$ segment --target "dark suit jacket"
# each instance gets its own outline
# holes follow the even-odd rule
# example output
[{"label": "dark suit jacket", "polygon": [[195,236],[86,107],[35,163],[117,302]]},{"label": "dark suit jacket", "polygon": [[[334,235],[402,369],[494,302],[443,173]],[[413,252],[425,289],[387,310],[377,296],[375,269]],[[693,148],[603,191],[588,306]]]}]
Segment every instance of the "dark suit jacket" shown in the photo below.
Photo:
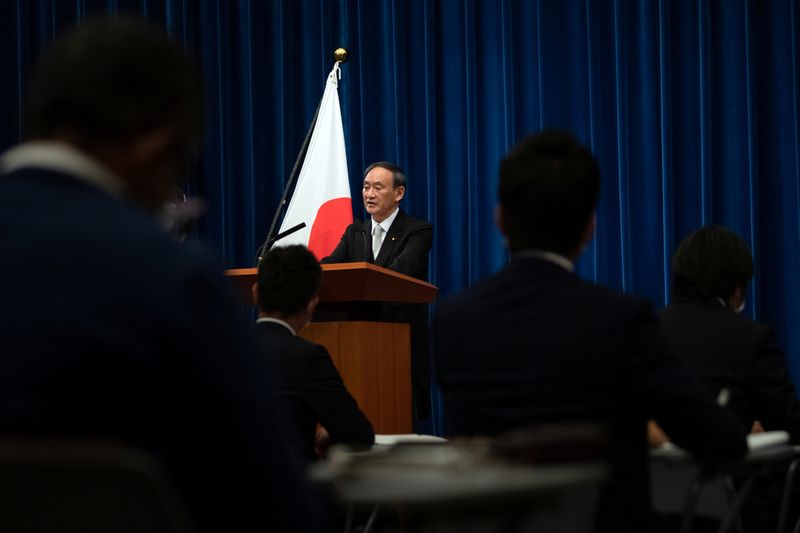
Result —
[{"label": "dark suit jacket", "polygon": [[199,251],[181,246],[163,232],[154,219],[139,209],[73,177],[45,170],[23,169],[0,177],[0,402],[0,436],[95,437],[125,443],[154,453],[166,467],[200,532],[223,531],[308,530],[308,500],[276,410],[271,376],[264,358],[258,353],[249,324],[241,317],[219,266]]},{"label": "dark suit jacket", "polygon": [[281,404],[294,430],[295,453],[306,462],[315,460],[315,431],[318,422],[328,431],[331,444],[346,444],[368,449],[374,442],[373,428],[346,388],[326,349],[322,346],[293,335],[287,328],[278,323],[262,322],[257,324],[257,334],[265,352],[276,365],[279,378],[277,394]]},{"label": "dark suit jacket", "polygon": [[[432,243],[432,226],[426,221],[408,216],[401,208],[385,237],[377,258],[373,258],[372,245],[372,220],[357,221],[347,227],[340,242],[332,253],[327,257],[322,259],[321,263],[367,262],[423,280],[427,279],[429,253]],[[411,333],[412,376],[413,380],[415,405],[418,419],[426,417],[430,409],[429,387],[430,377],[428,349],[428,322],[427,305],[390,304],[381,305],[381,315],[373,318],[378,321],[401,322],[410,323]]]},{"label": "dark suit jacket", "polygon": [[[794,444],[800,444],[800,404],[787,372],[783,354],[776,345],[771,328],[748,319],[723,306],[715,296],[686,295],[674,298],[670,305],[659,312],[663,331],[672,344],[676,352],[697,375],[701,377],[716,396],[723,387],[729,390],[728,408],[749,428],[757,418],[767,430],[787,430]],[[784,482],[780,475],[761,477],[752,489],[742,511],[742,520],[746,531],[774,531],[777,525],[778,509]],[[792,516],[798,513],[797,505],[793,505]]]},{"label": "dark suit jacket", "polygon": [[713,398],[668,349],[654,315],[646,303],[585,282],[557,265],[541,259],[518,257],[499,273],[442,303],[433,321],[434,363],[444,397],[445,432],[448,436],[488,434],[495,435],[515,428],[549,422],[598,422],[607,425],[611,440],[609,460],[613,472],[601,496],[597,529],[601,531],[647,531],[649,518],[649,489],[647,467],[646,421],[653,417],[677,443],[703,458],[728,459],[742,455],[746,451],[745,430],[737,420],[715,405]]},{"label": "dark suit jacket", "polygon": [[759,420],[766,430],[785,430],[789,432],[793,443],[800,444],[800,403],[788,375],[783,354],[776,345],[773,332],[767,325],[757,323],[726,308],[716,298],[684,297],[674,299],[671,305],[659,312],[663,330],[676,352],[711,388],[716,395],[721,388],[727,388],[730,394],[728,407],[737,414],[747,427],[751,427],[754,420]]},{"label": "dark suit jacket", "polygon": [[432,242],[432,226],[426,221],[408,216],[401,208],[385,237],[377,258],[373,258],[372,247],[372,220],[357,221],[347,227],[340,242],[331,254],[320,262],[323,263],[368,262],[423,280],[427,279],[428,257]]}]

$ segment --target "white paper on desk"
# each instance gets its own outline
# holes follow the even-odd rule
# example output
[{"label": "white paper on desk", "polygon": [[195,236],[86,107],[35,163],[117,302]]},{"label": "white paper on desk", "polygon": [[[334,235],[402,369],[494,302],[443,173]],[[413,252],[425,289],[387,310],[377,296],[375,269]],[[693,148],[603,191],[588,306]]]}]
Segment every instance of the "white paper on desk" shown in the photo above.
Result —
[{"label": "white paper on desk", "polygon": [[684,450],[668,441],[663,443],[659,446],[651,449],[650,452],[651,455],[659,457],[675,457],[679,458],[688,457],[688,453]]},{"label": "white paper on desk", "polygon": [[446,439],[432,435],[410,434],[379,434],[375,436],[375,445],[391,445],[401,443],[438,443],[447,442]]},{"label": "white paper on desk", "polygon": [[763,449],[772,446],[786,444],[789,442],[789,434],[785,431],[767,431],[769,432],[754,433],[747,435],[748,449],[753,450]]},{"label": "white paper on desk", "polygon": [[[789,443],[789,434],[785,431],[769,431],[767,432],[755,433],[747,435],[748,451],[764,449],[773,446],[775,446]],[[679,457],[688,455],[686,451],[670,442],[667,442],[651,451],[658,456],[674,456]]]}]

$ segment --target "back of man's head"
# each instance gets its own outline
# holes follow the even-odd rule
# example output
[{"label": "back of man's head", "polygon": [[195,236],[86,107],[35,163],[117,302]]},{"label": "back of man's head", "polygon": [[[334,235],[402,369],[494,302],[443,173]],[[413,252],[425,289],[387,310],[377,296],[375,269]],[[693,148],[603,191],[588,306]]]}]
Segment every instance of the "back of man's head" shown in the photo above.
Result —
[{"label": "back of man's head", "polygon": [[202,87],[198,69],[181,47],[169,39],[165,33],[135,18],[91,18],[55,42],[51,49],[44,54],[36,68],[30,89],[26,107],[26,136],[31,139],[50,139],[66,133],[85,143],[123,141],[161,127],[167,127],[187,149],[200,138],[202,115]]},{"label": "back of man's head", "polygon": [[574,137],[567,133],[556,131],[544,131],[521,140],[501,164],[499,192],[503,230],[507,237],[512,252],[529,249],[555,252],[564,255],[572,254],[579,248],[594,211],[599,191],[599,167],[590,151],[580,145]]},{"label": "back of man's head", "polygon": [[317,294],[321,285],[322,270],[315,256],[306,248],[300,245],[293,245],[285,247],[275,247],[261,260],[258,270],[258,302],[259,310],[266,313],[290,316],[303,311]]},{"label": "back of man's head", "polygon": [[727,302],[735,290],[740,287],[743,292],[754,274],[752,257],[744,241],[730,229],[712,225],[700,228],[685,238],[680,244],[672,260],[671,271],[674,296],[690,295],[700,295],[715,296]]}]

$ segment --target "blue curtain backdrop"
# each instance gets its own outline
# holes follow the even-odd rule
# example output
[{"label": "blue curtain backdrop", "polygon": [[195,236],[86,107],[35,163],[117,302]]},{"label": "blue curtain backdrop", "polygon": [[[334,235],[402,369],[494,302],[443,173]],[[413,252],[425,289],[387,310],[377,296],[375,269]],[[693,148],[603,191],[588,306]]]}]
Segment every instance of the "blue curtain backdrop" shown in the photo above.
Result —
[{"label": "blue curtain backdrop", "polygon": [[508,258],[493,223],[498,164],[503,154],[523,135],[549,127],[568,128],[593,149],[600,162],[603,179],[596,238],[577,267],[581,275],[664,305],[669,295],[668,260],[679,240],[697,226],[714,222],[732,227],[751,245],[756,261],[756,279],[749,292],[746,313],[775,327],[796,383],[800,383],[800,259],[799,44],[800,7],[793,0],[647,0],[442,0],[129,1],[19,0],[7,3],[0,24],[0,148],[20,140],[23,91],[34,57],[56,32],[95,12],[134,12],[163,24],[199,56],[205,75],[208,99],[206,148],[191,188],[208,199],[209,212],[199,229],[199,236],[218,249],[228,267],[248,266],[263,237],[319,99],[335,47],[347,46],[353,58],[344,67],[340,92],[356,217],[364,216],[358,195],[363,167],[378,159],[394,160],[406,169],[410,180],[405,209],[434,223],[435,237],[430,276],[445,296],[500,268]]}]

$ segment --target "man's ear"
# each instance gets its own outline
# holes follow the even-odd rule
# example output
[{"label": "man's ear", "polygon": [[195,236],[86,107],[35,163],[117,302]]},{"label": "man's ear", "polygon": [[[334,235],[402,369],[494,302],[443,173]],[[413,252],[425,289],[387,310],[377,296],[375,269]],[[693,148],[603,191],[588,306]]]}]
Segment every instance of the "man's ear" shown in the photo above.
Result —
[{"label": "man's ear", "polygon": [[567,255],[567,258],[574,262],[577,261],[593,237],[596,227],[596,213],[593,212],[587,221],[581,233],[579,243],[571,253]]},{"label": "man's ear", "polygon": [[744,300],[744,290],[742,286],[737,286],[732,293],[728,300],[728,307],[732,310],[736,311],[742,304]]},{"label": "man's ear", "polygon": [[502,206],[499,204],[497,204],[494,211],[495,219],[495,223],[497,227],[504,236],[507,236],[504,223]]},{"label": "man's ear", "polygon": [[140,160],[147,161],[155,160],[163,156],[164,152],[172,152],[175,148],[175,135],[170,127],[160,127],[142,134],[133,140],[130,150],[132,154]]},{"label": "man's ear", "polygon": [[394,193],[395,197],[395,201],[398,203],[404,198],[405,190],[405,186],[400,186],[395,188]]},{"label": "man's ear", "polygon": [[319,296],[316,296],[311,299],[312,300],[308,303],[306,311],[309,322],[310,321],[320,300]]},{"label": "man's ear", "polygon": [[255,305],[257,309],[259,305],[258,298],[258,283],[256,282],[252,284],[251,288],[251,292],[252,298],[254,305]]},{"label": "man's ear", "polygon": [[169,127],[159,127],[133,136],[123,141],[96,142],[91,152],[107,165],[110,169],[127,183],[129,196],[147,210],[156,212],[162,208],[170,193],[181,171],[182,157],[174,134]]},{"label": "man's ear", "polygon": [[595,211],[593,212],[585,227],[581,236],[581,242],[580,249],[583,250],[593,238],[596,228],[597,220]]}]

